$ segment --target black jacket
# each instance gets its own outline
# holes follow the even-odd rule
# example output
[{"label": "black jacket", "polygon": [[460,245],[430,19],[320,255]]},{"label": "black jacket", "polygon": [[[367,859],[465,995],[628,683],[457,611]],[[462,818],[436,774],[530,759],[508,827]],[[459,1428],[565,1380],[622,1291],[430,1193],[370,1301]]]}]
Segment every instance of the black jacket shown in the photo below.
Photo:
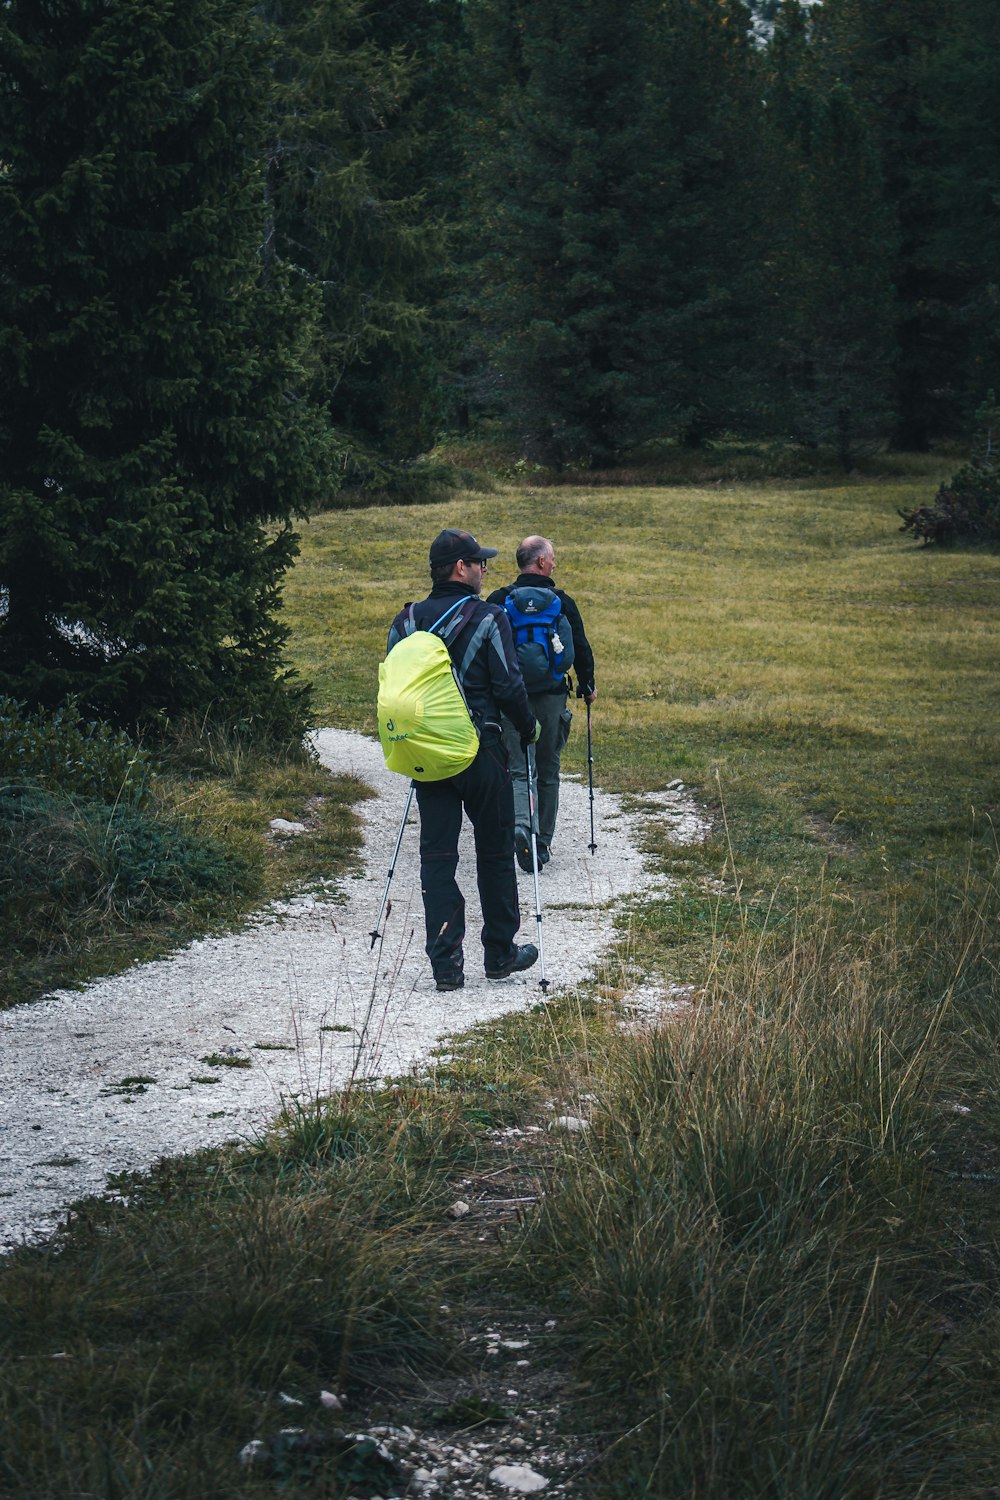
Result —
[{"label": "black jacket", "polygon": [[[534,731],[535,717],[531,709],[514,646],[509,621],[503,609],[478,598],[471,589],[453,580],[435,587],[426,599],[413,605],[414,628],[426,629],[433,625],[457,599],[475,598],[475,607],[458,632],[444,637],[471,714],[479,728],[488,723],[499,724],[499,711],[503,711],[522,735],[529,735]],[[387,651],[411,631],[408,603],[395,617],[388,634]]]},{"label": "black jacket", "polygon": [[579,609],[572,597],[557,587],[551,577],[534,573],[521,573],[513,583],[496,590],[489,595],[488,602],[502,607],[512,589],[523,586],[550,587],[555,591],[561,601],[563,612],[572,632],[574,647],[574,662],[572,670],[576,680],[576,693],[579,698],[594,691],[595,683],[595,671],[593,651],[587,639]]}]

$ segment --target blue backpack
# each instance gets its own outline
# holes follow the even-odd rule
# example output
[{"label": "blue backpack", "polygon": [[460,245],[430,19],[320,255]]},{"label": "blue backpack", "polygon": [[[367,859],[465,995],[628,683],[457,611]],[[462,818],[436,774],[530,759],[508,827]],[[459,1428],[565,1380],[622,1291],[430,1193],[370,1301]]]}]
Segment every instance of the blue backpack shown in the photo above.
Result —
[{"label": "blue backpack", "polygon": [[509,619],[525,686],[528,692],[544,692],[563,682],[566,670],[573,664],[575,650],[571,628],[562,610],[561,600],[551,587],[521,586],[511,589],[503,604]]}]

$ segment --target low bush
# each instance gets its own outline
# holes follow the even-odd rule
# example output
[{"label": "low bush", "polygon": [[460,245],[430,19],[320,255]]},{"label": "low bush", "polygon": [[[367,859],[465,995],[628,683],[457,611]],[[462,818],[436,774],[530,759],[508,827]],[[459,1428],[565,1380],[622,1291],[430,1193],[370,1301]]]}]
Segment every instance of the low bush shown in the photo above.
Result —
[{"label": "low bush", "polygon": [[18,781],[29,779],[51,790],[75,796],[141,804],[148,794],[152,767],[151,758],[124,733],[101,721],[84,718],[72,701],[51,712],[32,710],[8,697],[0,697],[0,778]]},{"label": "low bush", "polygon": [[898,512],[904,522],[900,530],[927,544],[948,545],[958,541],[1000,543],[1000,472],[995,457],[997,436],[1000,431],[1000,410],[991,391],[988,401],[977,413],[976,457],[962,466],[952,478],[942,483],[932,504]]},{"label": "low bush", "polygon": [[260,870],[237,850],[192,831],[161,808],[152,809],[67,797],[27,783],[0,787],[0,905],[7,962],[0,990],[0,1003],[23,997],[23,985],[57,982],[68,962],[87,969],[86,950],[113,945],[115,936],[153,926],[170,927],[200,911],[206,919],[216,906],[253,899],[261,887]]},{"label": "low bush", "polygon": [[247,862],[231,849],[224,849],[209,838],[195,836],[180,823],[131,808],[114,808],[100,802],[71,802],[35,788],[8,787],[0,791],[0,887],[9,903],[46,900],[66,914],[83,911],[146,918],[167,906],[193,901],[209,893],[237,897],[258,883]]},{"label": "low bush", "polygon": [[[302,741],[260,745],[253,723],[180,720],[163,726],[154,750],[140,749],[124,734],[103,723],[84,720],[73,703],[51,713],[31,712],[9,699],[0,699],[0,940],[6,959],[0,975],[0,1007],[35,998],[48,989],[104,974],[234,920],[258,904],[329,876],[349,863],[358,834],[351,806],[366,790],[351,777],[332,777]],[[268,838],[269,819],[279,816],[308,823],[308,837],[284,842]]]},{"label": "low bush", "polygon": [[491,493],[495,486],[489,476],[475,468],[436,454],[410,461],[395,461],[368,450],[355,449],[351,456],[351,464],[341,488],[325,508],[427,505],[447,500],[457,491]]},{"label": "low bush", "polygon": [[942,484],[932,504],[906,512],[900,511],[903,522],[900,530],[927,544],[947,545],[962,540],[981,542],[1000,542],[1000,470],[971,463],[962,467],[952,479]]}]

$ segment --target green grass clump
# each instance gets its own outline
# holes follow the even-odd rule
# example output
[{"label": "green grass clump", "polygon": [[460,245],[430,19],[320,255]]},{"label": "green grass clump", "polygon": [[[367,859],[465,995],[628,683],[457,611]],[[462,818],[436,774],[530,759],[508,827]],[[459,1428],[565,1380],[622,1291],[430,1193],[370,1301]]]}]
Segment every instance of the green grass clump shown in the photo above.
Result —
[{"label": "green grass clump", "polygon": [[145,1093],[150,1085],[154,1084],[158,1081],[154,1076],[137,1074],[125,1077],[101,1091],[104,1096],[117,1095],[123,1095],[127,1096]]},{"label": "green grass clump", "polygon": [[[563,1299],[582,1376],[603,1422],[630,1432],[593,1485],[593,1495],[724,1496],[796,1495],[816,1500],[989,1493],[980,1444],[991,1419],[991,1332],[997,1329],[996,1297],[981,1283],[980,1241],[989,1221],[977,1222],[975,1197],[955,1190],[975,1161],[976,1143],[954,1103],[974,1090],[985,1005],[998,1025],[994,934],[1000,903],[994,887],[984,909],[971,902],[945,915],[916,951],[901,945],[892,918],[867,933],[838,922],[779,944],[749,933],[730,946],[688,1013],[627,1034],[604,1032],[602,1052],[590,1047],[591,1087],[597,1096],[591,1133],[568,1149],[518,1264],[538,1297]],[[944,949],[960,967],[945,972]]]},{"label": "green grass clump", "polygon": [[125,734],[98,720],[85,720],[72,700],[53,712],[33,711],[9,698],[0,695],[0,781],[21,782],[25,780],[68,795],[117,803],[141,803],[147,794],[153,767],[152,758]]},{"label": "green grass clump", "polygon": [[0,1003],[10,1003],[67,979],[80,977],[89,966],[120,953],[129,933],[148,937],[161,924],[192,922],[222,904],[241,906],[259,897],[262,881],[250,860],[163,810],[75,799],[24,786],[0,787],[0,931],[5,941],[7,961],[0,987]]},{"label": "green grass clump", "polygon": [[[351,777],[334,777],[301,750],[271,758],[213,730],[186,759],[175,746],[146,785],[140,805],[123,797],[109,802],[24,780],[0,781],[0,935],[7,961],[0,976],[0,1006],[32,998],[50,988],[112,971],[135,959],[151,957],[194,935],[212,930],[282,893],[332,878],[349,866],[359,839],[352,804],[368,791]],[[284,843],[267,838],[270,818],[307,819],[309,832]]]},{"label": "green grass clump", "polygon": [[[440,1255],[450,1169],[475,1157],[477,1128],[464,1123],[458,1098],[434,1100],[416,1089],[353,1094],[289,1116],[252,1148],[164,1162],[151,1174],[117,1182],[130,1207],[90,1201],[79,1206],[72,1225],[46,1249],[17,1251],[4,1265],[0,1325],[0,1422],[5,1433],[0,1488],[42,1500],[72,1492],[199,1500],[272,1492],[273,1474],[247,1474],[235,1460],[240,1448],[256,1437],[272,1448],[291,1419],[329,1437],[345,1418],[322,1412],[316,1399],[323,1388],[347,1393],[351,1424],[363,1424],[362,1406],[393,1384],[414,1390],[432,1373],[448,1367],[454,1353],[439,1313],[448,1266]],[[351,1457],[332,1449],[299,1473],[290,1452],[281,1492],[297,1496],[347,1494]],[[304,1417],[281,1406],[281,1390],[305,1402]]]}]

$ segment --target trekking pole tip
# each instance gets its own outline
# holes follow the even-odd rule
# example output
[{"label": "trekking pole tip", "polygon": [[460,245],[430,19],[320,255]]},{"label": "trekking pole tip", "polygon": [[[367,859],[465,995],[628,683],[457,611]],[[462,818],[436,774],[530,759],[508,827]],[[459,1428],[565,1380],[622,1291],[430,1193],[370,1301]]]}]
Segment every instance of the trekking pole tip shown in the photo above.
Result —
[{"label": "trekking pole tip", "polygon": [[379,938],[380,934],[377,930],[374,930],[369,933],[370,939],[371,937],[370,952],[374,947],[376,942]]}]

